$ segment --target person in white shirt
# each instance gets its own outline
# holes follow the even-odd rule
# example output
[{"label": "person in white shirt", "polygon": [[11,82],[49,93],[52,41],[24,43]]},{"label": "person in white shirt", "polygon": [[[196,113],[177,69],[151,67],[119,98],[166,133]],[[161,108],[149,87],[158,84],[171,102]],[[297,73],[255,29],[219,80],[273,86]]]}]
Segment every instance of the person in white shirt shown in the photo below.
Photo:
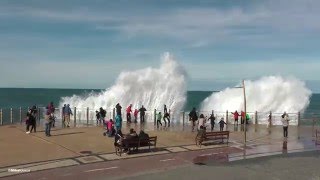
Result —
[{"label": "person in white shirt", "polygon": [[205,119],[203,114],[201,114],[198,121],[198,130],[200,130],[200,127],[203,126],[205,128],[206,119]]},{"label": "person in white shirt", "polygon": [[283,133],[284,137],[288,137],[288,131],[289,121],[289,117],[287,113],[285,111],[284,114],[281,116],[282,118],[283,129]]}]

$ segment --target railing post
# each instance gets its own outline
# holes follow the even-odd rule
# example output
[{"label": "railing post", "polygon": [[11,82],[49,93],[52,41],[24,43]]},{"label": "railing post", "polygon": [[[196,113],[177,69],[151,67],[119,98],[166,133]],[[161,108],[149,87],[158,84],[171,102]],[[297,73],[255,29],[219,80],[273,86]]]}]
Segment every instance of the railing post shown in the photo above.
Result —
[{"label": "railing post", "polygon": [[12,125],[13,123],[13,110],[14,109],[10,108],[10,121]]},{"label": "railing post", "polygon": [[115,120],[115,108],[113,108],[113,113],[112,111],[113,115],[112,113],[113,120]]},{"label": "railing post", "polygon": [[258,125],[258,113],[259,112],[255,111],[255,125]]},{"label": "railing post", "polygon": [[38,108],[38,113],[37,114],[39,123],[38,124],[40,127],[40,118],[41,120],[40,116],[41,112],[40,108]]},{"label": "railing post", "polygon": [[87,117],[86,115],[87,119],[87,126],[89,126],[89,107],[87,107],[87,115],[86,113]]},{"label": "railing post", "polygon": [[154,111],[154,126],[156,126],[156,113],[157,113],[155,108]]},{"label": "railing post", "polygon": [[3,112],[1,108],[0,111],[0,125],[3,125]]},{"label": "railing post", "polygon": [[76,117],[77,113],[76,109],[78,108],[74,107],[74,127],[76,127]]},{"label": "railing post", "polygon": [[183,124],[183,128],[185,124],[185,112],[183,110],[182,115],[183,116],[182,118]]},{"label": "railing post", "polygon": [[22,124],[22,108],[20,106],[19,110],[20,124]]},{"label": "railing post", "polygon": [[272,123],[272,112],[270,110],[270,117],[269,126],[271,129]]},{"label": "railing post", "polygon": [[226,123],[228,126],[228,120],[229,122],[228,117],[228,109],[226,112]]},{"label": "railing post", "polygon": [[300,112],[298,112],[298,119],[297,126],[300,126],[300,122],[301,118],[300,120],[301,116]]}]

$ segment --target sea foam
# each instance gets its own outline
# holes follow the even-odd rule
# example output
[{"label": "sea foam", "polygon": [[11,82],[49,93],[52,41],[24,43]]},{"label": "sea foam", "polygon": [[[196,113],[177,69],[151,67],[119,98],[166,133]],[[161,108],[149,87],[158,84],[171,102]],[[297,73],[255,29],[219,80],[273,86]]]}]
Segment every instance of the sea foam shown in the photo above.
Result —
[{"label": "sea foam", "polygon": [[109,111],[114,108],[117,103],[123,106],[123,112],[129,104],[133,104],[133,108],[139,108],[142,104],[148,111],[152,111],[155,109],[162,111],[165,103],[168,109],[174,112],[180,112],[182,109],[186,101],[186,73],[184,69],[169,53],[165,53],[162,58],[162,62],[159,68],[152,68],[150,67],[138,70],[132,71],[121,72],[113,86],[99,93],[91,93],[90,95],[82,96],[73,95],[72,97],[63,97],[60,102],[60,108],[65,104],[70,104],[70,106],[80,109],[88,108],[96,110],[102,107]]}]

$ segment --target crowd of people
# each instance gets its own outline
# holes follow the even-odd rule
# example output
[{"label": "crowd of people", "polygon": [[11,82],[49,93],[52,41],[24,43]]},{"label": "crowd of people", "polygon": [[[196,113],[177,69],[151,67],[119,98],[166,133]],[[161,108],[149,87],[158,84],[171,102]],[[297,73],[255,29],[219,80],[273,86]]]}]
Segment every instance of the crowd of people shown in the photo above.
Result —
[{"label": "crowd of people", "polygon": [[[118,103],[115,107],[116,113],[115,120],[111,119],[107,120],[106,117],[107,112],[102,107],[96,111],[96,121],[97,125],[103,124],[106,128],[106,132],[102,133],[106,136],[111,137],[121,134],[122,124],[123,119],[122,116],[122,106]],[[193,132],[196,126],[198,131],[206,131],[209,123],[212,131],[214,131],[216,118],[213,113],[208,117],[203,114],[198,115],[195,107],[189,114],[189,119],[192,125],[192,130]],[[138,117],[139,112],[140,114],[140,122],[142,125],[145,121],[146,108],[142,104],[141,108],[132,110],[134,109],[131,103],[126,109],[126,118],[128,124],[133,122],[137,124]],[[55,126],[55,108],[53,102],[51,102],[46,106],[45,117],[45,136],[51,136],[51,128]],[[28,111],[26,115],[26,133],[36,132],[36,120],[38,116],[38,110],[35,104]],[[170,127],[170,112],[165,104],[162,112],[158,112],[156,116],[156,124],[158,128],[163,126],[162,121],[164,121],[164,127]],[[64,104],[62,111],[62,126],[69,128],[70,126],[70,116],[73,115],[72,111],[69,104]],[[247,125],[250,118],[249,115],[242,111],[239,113],[236,111],[232,112],[234,120],[234,124],[238,125],[239,116],[242,126],[245,122]],[[281,121],[283,125],[283,133],[284,137],[288,137],[289,116],[285,111],[281,116]],[[219,125],[219,130],[223,131],[226,124],[223,117],[221,117],[218,123]],[[268,124],[271,124],[271,112],[268,118]],[[133,119],[131,118],[133,113]]]}]

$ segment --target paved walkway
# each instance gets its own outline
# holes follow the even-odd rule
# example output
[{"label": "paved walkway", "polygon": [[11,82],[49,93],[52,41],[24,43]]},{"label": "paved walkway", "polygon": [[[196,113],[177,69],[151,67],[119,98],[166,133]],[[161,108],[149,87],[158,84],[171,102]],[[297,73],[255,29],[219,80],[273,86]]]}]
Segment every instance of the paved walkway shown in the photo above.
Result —
[{"label": "paved walkway", "polygon": [[[8,169],[30,170],[32,172],[70,166],[117,161],[139,157],[150,156],[148,157],[163,156],[174,154],[187,154],[191,155],[192,159],[185,159],[185,162],[191,162],[199,164],[204,164],[211,163],[215,161],[233,161],[243,159],[286,153],[319,150],[315,143],[314,128],[310,127],[289,127],[289,139],[285,140],[282,137],[282,127],[275,127],[268,129],[264,126],[249,126],[247,134],[247,146],[243,147],[243,132],[240,125],[238,127],[231,125],[227,129],[231,131],[230,144],[209,145],[200,147],[194,145],[195,132],[190,132],[190,127],[177,124],[169,128],[154,129],[153,124],[148,124],[142,127],[133,125],[129,127],[124,127],[124,132],[128,132],[128,128],[143,129],[152,136],[158,136],[157,149],[151,152],[144,152],[137,154],[128,155],[119,157],[114,154],[113,139],[102,136],[103,127],[88,127],[64,129],[55,129],[52,133],[52,137],[46,137],[41,129],[37,133],[25,134],[24,126],[16,125],[6,126],[0,127],[0,177],[2,177],[19,174],[16,172],[8,172]],[[286,149],[282,148],[287,145]]]}]

